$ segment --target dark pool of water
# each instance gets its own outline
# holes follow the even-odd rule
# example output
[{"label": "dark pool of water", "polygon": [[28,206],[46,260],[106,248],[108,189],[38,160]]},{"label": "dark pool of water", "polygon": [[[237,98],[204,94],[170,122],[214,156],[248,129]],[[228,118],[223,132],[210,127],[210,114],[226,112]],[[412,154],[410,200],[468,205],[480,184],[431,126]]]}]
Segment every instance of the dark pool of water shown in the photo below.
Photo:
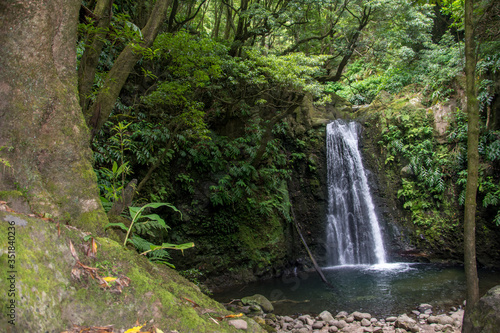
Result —
[{"label": "dark pool of water", "polygon": [[[302,272],[293,277],[286,277],[253,283],[214,293],[213,298],[221,302],[226,302],[258,293],[263,295],[273,302],[276,314],[285,315],[304,313],[317,314],[326,309],[334,314],[340,311],[358,311],[367,312],[379,317],[409,313],[422,303],[428,303],[434,306],[435,310],[448,311],[450,306],[456,306],[462,303],[465,297],[465,277],[463,267],[438,265],[434,264],[393,263],[380,266],[347,266],[324,268],[323,273],[334,288],[329,287],[323,283],[316,272],[306,273]],[[481,295],[485,293],[488,289],[500,283],[500,273],[489,270],[479,270]]]}]

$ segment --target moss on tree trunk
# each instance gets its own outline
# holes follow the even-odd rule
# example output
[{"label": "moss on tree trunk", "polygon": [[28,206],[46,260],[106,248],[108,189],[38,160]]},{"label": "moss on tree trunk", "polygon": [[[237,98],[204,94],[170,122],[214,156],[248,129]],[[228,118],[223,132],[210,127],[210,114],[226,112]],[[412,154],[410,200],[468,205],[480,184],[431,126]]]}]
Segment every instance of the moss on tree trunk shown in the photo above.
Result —
[{"label": "moss on tree trunk", "polygon": [[4,2],[0,8],[1,23],[0,28],[0,69],[0,146],[6,146],[0,153],[12,167],[0,168],[0,190],[19,189],[25,193],[33,211],[42,214],[46,213],[92,232],[100,232],[106,218],[99,199],[96,178],[91,165],[91,151],[88,145],[89,134],[79,105],[76,74],[76,30],[80,0],[67,0]]}]

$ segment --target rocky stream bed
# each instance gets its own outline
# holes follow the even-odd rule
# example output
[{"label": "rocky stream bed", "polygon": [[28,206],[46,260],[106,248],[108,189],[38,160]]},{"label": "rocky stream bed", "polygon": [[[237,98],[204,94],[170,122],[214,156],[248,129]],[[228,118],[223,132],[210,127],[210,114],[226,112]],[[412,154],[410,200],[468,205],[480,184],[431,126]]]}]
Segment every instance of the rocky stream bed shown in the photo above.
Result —
[{"label": "rocky stream bed", "polygon": [[[449,312],[441,314],[434,314],[432,304],[421,304],[409,314],[405,314],[383,318],[376,318],[370,314],[357,311],[350,313],[342,311],[334,315],[327,311],[323,311],[319,315],[301,314],[286,316],[272,314],[273,308],[272,303],[262,295],[258,294],[225,304],[226,308],[233,311],[243,313],[252,318],[269,332],[291,332],[296,333],[319,332],[323,333],[340,332],[360,333],[369,332],[386,332],[391,333],[420,332],[424,333],[429,332],[456,333],[461,332],[462,322],[464,311],[461,306],[451,308]],[[239,319],[234,319],[228,323],[239,329],[246,330],[246,321]]]}]

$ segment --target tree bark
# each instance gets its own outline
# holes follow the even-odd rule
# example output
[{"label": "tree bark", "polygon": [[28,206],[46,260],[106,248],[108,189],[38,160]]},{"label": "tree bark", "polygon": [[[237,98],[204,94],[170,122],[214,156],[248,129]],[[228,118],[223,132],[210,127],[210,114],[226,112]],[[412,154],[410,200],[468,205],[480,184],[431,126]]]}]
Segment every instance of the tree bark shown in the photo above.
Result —
[{"label": "tree bark", "polygon": [[56,218],[94,233],[100,234],[107,219],[100,202],[95,173],[90,162],[92,154],[88,142],[88,133],[78,100],[76,69],[76,45],[78,16],[80,5],[80,0],[22,1],[3,1],[0,7],[0,84],[0,147],[6,147],[0,153],[11,164],[11,168],[0,168],[0,190],[20,189],[25,193],[32,211],[42,214],[49,214]]},{"label": "tree bark", "polygon": [[[88,125],[91,130],[91,140],[101,128],[108,118],[112,111],[121,90],[133,68],[142,55],[134,53],[133,46],[129,44],[125,48],[119,55],[110,71],[107,75],[103,86],[100,90],[95,101],[89,109],[85,116]],[[143,40],[141,46],[146,48],[152,45],[166,16],[170,4],[170,0],[157,0],[147,24],[142,30]]]},{"label": "tree bark", "polygon": [[476,64],[474,34],[473,33],[473,0],[465,0],[465,25],[466,87],[468,122],[467,157],[468,157],[468,172],[466,190],[464,225],[464,259],[467,290],[465,315],[464,316],[462,332],[472,332],[472,324],[470,320],[470,311],[479,299],[479,292],[476,259],[475,238],[475,221],[479,158],[478,148],[479,130],[479,109],[475,87],[475,70]]}]

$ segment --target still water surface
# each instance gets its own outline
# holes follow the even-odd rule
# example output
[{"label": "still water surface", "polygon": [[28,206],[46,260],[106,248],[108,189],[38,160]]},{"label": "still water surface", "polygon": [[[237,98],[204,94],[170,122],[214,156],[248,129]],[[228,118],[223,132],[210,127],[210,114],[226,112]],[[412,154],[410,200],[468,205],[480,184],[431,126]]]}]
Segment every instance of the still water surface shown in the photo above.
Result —
[{"label": "still water surface", "polygon": [[[302,272],[296,276],[257,282],[214,293],[213,297],[220,302],[226,302],[258,293],[263,295],[273,302],[275,313],[280,315],[306,313],[317,314],[324,310],[328,310],[334,315],[340,311],[358,311],[367,312],[379,317],[409,313],[422,303],[428,303],[434,306],[435,312],[448,311],[450,306],[456,306],[461,305],[465,297],[465,278],[463,267],[449,266],[432,264],[400,263],[378,265],[339,266],[322,269],[328,281],[335,287],[331,289],[321,281],[316,272],[306,273]],[[500,273],[489,270],[479,270],[481,296],[490,288],[500,283]]]}]

